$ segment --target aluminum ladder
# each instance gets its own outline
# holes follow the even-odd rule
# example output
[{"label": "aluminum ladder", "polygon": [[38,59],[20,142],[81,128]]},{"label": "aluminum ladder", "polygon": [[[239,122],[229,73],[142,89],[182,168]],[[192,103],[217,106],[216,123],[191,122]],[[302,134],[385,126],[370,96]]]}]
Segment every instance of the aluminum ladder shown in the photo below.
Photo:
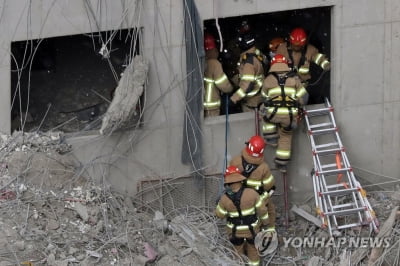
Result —
[{"label": "aluminum ladder", "polygon": [[307,127],[309,139],[310,140],[314,167],[312,174],[316,211],[322,222],[322,227],[328,228],[330,235],[335,235],[333,232],[348,228],[365,225],[369,225],[371,230],[378,232],[379,225],[375,213],[366,197],[366,193],[359,182],[356,178],[347,156],[345,148],[342,143],[334,116],[334,109],[327,98],[324,104],[312,106],[308,106],[304,111],[304,116]]}]

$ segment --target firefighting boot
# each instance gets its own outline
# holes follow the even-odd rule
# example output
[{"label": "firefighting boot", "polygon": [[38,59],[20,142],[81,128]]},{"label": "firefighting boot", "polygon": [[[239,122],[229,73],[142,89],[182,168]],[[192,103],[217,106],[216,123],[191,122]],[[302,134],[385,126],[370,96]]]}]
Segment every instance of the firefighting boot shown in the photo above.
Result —
[{"label": "firefighting boot", "polygon": [[277,147],[278,145],[278,138],[274,137],[276,138],[272,138],[265,136],[267,135],[264,135],[264,139],[265,139],[267,145],[274,147]]},{"label": "firefighting boot", "polygon": [[287,171],[287,163],[286,161],[282,161],[276,158],[275,157],[274,163],[275,161],[275,165],[278,170],[283,173],[286,173]]}]

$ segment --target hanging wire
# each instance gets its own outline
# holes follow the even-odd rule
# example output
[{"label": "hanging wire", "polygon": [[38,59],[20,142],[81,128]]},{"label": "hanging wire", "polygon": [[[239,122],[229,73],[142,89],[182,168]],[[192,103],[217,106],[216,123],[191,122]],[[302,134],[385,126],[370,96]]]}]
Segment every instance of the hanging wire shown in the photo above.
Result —
[{"label": "hanging wire", "polygon": [[224,159],[222,173],[222,178],[218,179],[220,180],[220,184],[218,188],[218,195],[222,195],[224,190],[224,178],[225,170],[227,167],[228,162],[227,160],[228,154],[228,150],[229,122],[229,95],[227,94],[225,94],[225,144]]}]

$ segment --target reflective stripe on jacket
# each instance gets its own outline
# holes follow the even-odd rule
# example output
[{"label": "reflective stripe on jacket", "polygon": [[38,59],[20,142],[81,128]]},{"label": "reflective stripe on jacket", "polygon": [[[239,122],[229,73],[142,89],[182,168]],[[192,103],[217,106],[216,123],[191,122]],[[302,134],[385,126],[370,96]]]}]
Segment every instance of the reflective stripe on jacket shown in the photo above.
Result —
[{"label": "reflective stripe on jacket", "polygon": [[[250,98],[256,95],[259,91],[262,86],[262,84],[264,77],[264,70],[261,61],[256,57],[257,50],[254,46],[248,50],[244,52],[240,55],[241,60],[238,65],[239,79],[239,89],[235,92],[233,96],[236,101],[238,101],[244,98]],[[247,58],[247,54],[254,54],[250,63]]]},{"label": "reflective stripe on jacket", "polygon": [[[297,69],[300,78],[303,81],[309,80],[311,78],[310,71],[310,63],[313,62],[324,70],[330,70],[330,63],[325,55],[319,52],[317,48],[311,44],[307,44],[306,51],[304,56],[305,56],[304,64],[300,66],[300,63],[302,55],[302,51],[296,51],[290,50],[292,51],[293,65],[295,69]],[[276,53],[284,55],[286,58],[290,58],[289,51],[286,43],[282,43],[278,48]]]},{"label": "reflective stripe on jacket", "polygon": [[275,184],[275,180],[273,175],[268,164],[264,160],[264,156],[257,158],[252,157],[248,155],[245,148],[241,150],[241,155],[234,156],[228,164],[238,167],[240,171],[244,172],[242,161],[242,157],[249,163],[256,164],[257,166],[253,172],[249,176],[246,180],[246,185],[253,188],[260,193],[261,191],[261,195],[266,191],[268,192]]},{"label": "reflective stripe on jacket", "polygon": [[[284,86],[283,91],[285,95],[285,99],[282,98],[283,94],[282,93],[282,89],[279,85],[277,78],[273,74],[269,74],[265,79],[263,84],[262,91],[262,95],[265,99],[265,101],[271,100],[272,101],[281,101],[285,100],[287,102],[291,102],[295,101],[302,105],[306,104],[305,100],[308,94],[306,90],[301,82],[300,78],[297,76],[291,76],[286,78]],[[282,107],[277,110],[280,114],[288,114],[289,112],[288,108]],[[292,108],[292,113],[297,112],[297,108]],[[271,109],[271,112],[275,107],[271,107],[266,110]]]},{"label": "reflective stripe on jacket", "polygon": [[[240,201],[240,208],[242,213],[242,217],[251,216],[256,216],[256,219],[250,224],[236,225],[231,222],[227,222],[226,226],[229,234],[232,234],[233,227],[236,227],[235,232],[236,237],[241,238],[252,238],[253,236],[249,227],[251,225],[255,233],[259,233],[261,225],[267,225],[268,219],[268,215],[267,208],[257,192],[255,190],[248,188],[244,188]],[[215,211],[217,217],[222,218],[236,218],[240,216],[236,207],[232,201],[228,196],[224,194],[219,201]]]},{"label": "reflective stripe on jacket", "polygon": [[204,77],[204,87],[205,89],[203,106],[205,110],[212,110],[220,108],[221,100],[220,91],[227,93],[232,92],[233,88],[227,77],[223,71],[221,63],[216,59],[209,59],[206,61],[206,65]]}]

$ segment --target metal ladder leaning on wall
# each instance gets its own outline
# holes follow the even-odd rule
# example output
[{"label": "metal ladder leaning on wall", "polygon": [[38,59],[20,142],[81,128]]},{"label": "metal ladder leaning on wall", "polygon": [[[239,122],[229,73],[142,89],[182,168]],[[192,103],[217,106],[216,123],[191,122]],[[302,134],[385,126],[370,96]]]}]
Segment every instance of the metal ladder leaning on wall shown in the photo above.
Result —
[{"label": "metal ladder leaning on wall", "polygon": [[356,178],[350,164],[340,137],[333,113],[334,110],[327,98],[324,105],[312,109],[304,110],[305,121],[307,126],[309,139],[311,144],[314,168],[312,174],[316,211],[322,222],[322,226],[328,229],[331,237],[335,231],[347,228],[364,225],[369,225],[371,230],[378,231],[378,222],[374,212],[366,196],[366,192]]}]

